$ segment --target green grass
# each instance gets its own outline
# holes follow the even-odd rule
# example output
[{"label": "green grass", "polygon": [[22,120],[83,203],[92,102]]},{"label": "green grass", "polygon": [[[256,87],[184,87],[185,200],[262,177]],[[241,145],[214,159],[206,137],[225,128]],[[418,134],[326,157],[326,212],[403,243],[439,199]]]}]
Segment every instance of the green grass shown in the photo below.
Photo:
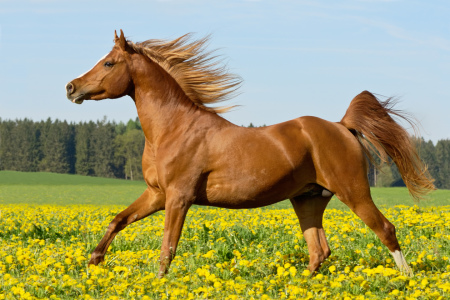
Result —
[{"label": "green grass", "polygon": [[129,205],[145,191],[146,185],[143,181],[131,181],[75,175],[44,173],[36,173],[5,171],[0,171],[0,204],[56,204],[60,205],[77,204],[110,205]]},{"label": "green grass", "polygon": [[0,185],[101,185],[114,185],[137,186],[145,187],[145,183],[141,181],[131,181],[127,180],[106,178],[86,176],[66,174],[60,174],[44,172],[28,172],[6,171],[0,171]]},{"label": "green grass", "polygon": [[[5,171],[0,171],[0,204],[18,204],[22,203],[33,204],[57,204],[61,205],[74,204],[115,205],[129,205],[145,190],[146,184],[142,181],[134,181],[74,175],[47,173],[36,173]],[[420,202],[416,202],[409,196],[407,188],[372,188],[372,194],[374,201],[378,207],[391,207],[397,205],[403,205],[412,206],[416,204],[420,207],[450,205],[450,190],[438,190],[432,193]],[[347,210],[347,206],[333,196],[328,208]],[[290,202],[286,200],[266,208],[275,209],[291,208]]]}]

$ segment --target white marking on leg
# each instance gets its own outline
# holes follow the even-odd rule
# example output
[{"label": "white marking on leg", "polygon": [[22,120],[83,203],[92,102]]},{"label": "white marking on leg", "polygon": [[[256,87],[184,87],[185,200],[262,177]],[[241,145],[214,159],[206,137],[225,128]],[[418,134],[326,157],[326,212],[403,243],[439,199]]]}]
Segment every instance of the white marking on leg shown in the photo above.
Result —
[{"label": "white marking on leg", "polygon": [[410,268],[407,263],[405,258],[403,254],[400,250],[396,250],[395,252],[391,252],[392,256],[393,256],[397,266],[401,272],[405,273],[407,275],[412,276],[413,274],[412,270]]},{"label": "white marking on leg", "polygon": [[101,61],[105,58],[106,58],[106,56],[110,53],[105,54],[102,58],[100,58],[96,64],[91,69],[84,73],[78,76],[77,78],[79,78],[85,75],[89,72]]}]

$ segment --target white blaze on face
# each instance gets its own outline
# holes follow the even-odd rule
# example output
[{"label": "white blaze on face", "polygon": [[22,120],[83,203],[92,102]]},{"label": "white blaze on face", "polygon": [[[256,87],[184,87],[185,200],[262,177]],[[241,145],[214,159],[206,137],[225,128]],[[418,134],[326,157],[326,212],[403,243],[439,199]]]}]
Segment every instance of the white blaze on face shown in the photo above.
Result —
[{"label": "white blaze on face", "polygon": [[84,73],[78,76],[77,78],[79,78],[83,76],[93,69],[99,62],[106,58],[106,56],[110,53],[105,54],[102,58],[99,59],[99,60],[91,69]]}]

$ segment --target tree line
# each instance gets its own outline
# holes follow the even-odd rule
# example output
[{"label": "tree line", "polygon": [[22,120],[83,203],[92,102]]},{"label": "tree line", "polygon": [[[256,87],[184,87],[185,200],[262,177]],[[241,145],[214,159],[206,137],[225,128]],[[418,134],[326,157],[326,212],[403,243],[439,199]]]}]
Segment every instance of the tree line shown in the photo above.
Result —
[{"label": "tree line", "polygon": [[[441,189],[450,189],[450,140],[448,139],[439,140],[436,145],[431,141],[426,141],[422,138],[412,138],[420,157],[425,163],[431,176],[435,179],[435,187]],[[371,186],[386,187],[405,186],[400,174],[396,165],[391,162],[382,165],[380,169],[374,168],[374,166],[370,164],[368,176]]]},{"label": "tree line", "polygon": [[[19,120],[0,120],[0,170],[9,170],[35,172],[40,171],[137,180],[143,179],[141,161],[145,143],[145,138],[138,118],[130,120],[126,123],[108,121],[105,116],[104,120],[75,123],[50,119],[38,122],[27,119]],[[427,165],[437,188],[450,189],[450,139],[440,140],[435,144],[431,141],[426,142],[422,139],[414,139],[421,157]],[[395,165],[386,164],[381,169],[377,169],[370,165],[369,180],[372,186],[405,186]],[[248,127],[255,127],[251,122]]]},{"label": "tree line", "polygon": [[49,172],[75,174],[112,178],[137,179],[142,179],[141,157],[144,149],[145,139],[139,120],[130,120],[126,125],[122,122],[118,123],[107,121],[105,117],[102,121],[92,122],[69,123],[65,121],[47,119],[46,121],[36,122],[28,119],[18,120],[0,120],[0,170],[9,170],[33,172]]}]

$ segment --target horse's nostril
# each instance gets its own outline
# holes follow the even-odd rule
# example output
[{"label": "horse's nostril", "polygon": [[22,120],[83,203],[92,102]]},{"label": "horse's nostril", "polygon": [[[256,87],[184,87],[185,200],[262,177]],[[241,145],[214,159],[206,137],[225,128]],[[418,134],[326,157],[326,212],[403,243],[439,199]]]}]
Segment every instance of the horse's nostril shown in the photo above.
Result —
[{"label": "horse's nostril", "polygon": [[68,94],[70,94],[74,92],[74,85],[72,83],[68,83],[66,86],[66,90]]}]

